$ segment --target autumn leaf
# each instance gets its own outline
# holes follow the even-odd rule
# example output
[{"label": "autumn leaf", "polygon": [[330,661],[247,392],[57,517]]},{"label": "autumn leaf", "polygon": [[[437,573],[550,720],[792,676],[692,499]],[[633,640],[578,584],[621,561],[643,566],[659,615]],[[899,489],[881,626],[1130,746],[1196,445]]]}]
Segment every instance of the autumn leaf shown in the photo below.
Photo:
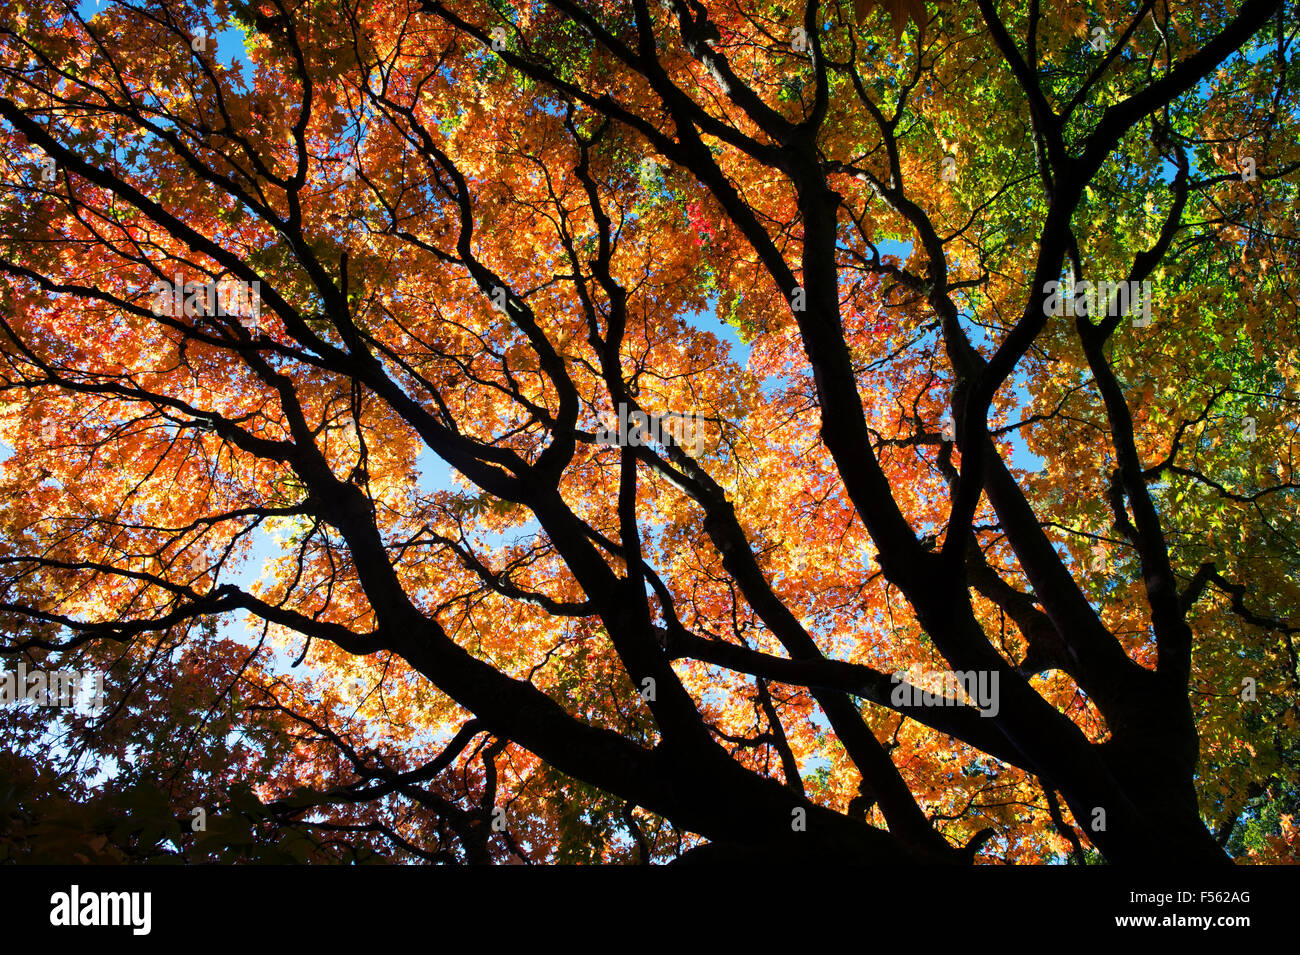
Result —
[{"label": "autumn leaf", "polygon": [[909,19],[916,23],[922,37],[928,20],[925,0],[854,0],[855,21],[860,25],[875,8],[887,13],[894,28],[896,40],[900,39]]},{"label": "autumn leaf", "polygon": [[[653,5],[464,0],[422,4],[107,4],[93,16],[61,0],[0,4],[0,860],[44,864],[656,864],[683,861],[1188,865],[1294,861],[1300,788],[1296,654],[1300,582],[1300,320],[1296,312],[1300,99],[1277,2],[1185,3],[1134,22],[1119,56],[1092,47],[1096,7],[954,4],[875,0],[816,7],[816,45],[801,11],[729,0]],[[1118,40],[1124,10],[1107,8],[1105,31]]]}]

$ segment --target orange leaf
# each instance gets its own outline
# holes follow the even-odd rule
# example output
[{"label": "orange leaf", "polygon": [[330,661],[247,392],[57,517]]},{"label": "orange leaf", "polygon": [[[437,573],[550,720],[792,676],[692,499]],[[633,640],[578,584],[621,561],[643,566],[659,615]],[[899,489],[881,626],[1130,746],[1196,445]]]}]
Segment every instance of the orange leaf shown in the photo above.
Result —
[{"label": "orange leaf", "polygon": [[925,7],[925,0],[854,0],[855,20],[860,24],[875,6],[885,9],[888,13],[895,30],[896,40],[900,39],[908,18],[912,19],[918,26],[919,31],[923,35],[927,17]]}]

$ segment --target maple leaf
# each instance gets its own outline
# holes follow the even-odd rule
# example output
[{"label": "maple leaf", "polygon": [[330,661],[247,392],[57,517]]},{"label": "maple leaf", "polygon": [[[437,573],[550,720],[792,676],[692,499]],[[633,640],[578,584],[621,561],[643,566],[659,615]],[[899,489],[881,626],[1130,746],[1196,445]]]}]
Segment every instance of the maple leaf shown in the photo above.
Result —
[{"label": "maple leaf", "polygon": [[[1042,6],[1036,38],[1042,90],[995,40],[979,6],[879,0],[821,8],[819,82],[807,83],[809,39],[782,8],[704,1],[638,16],[627,5],[470,0],[423,4],[113,4],[93,22],[62,0],[0,5],[0,593],[0,792],[0,861],[660,863],[680,858],[912,862],[1281,861],[1295,857],[1300,695],[1286,643],[1300,627],[1296,512],[1300,323],[1294,320],[1297,104],[1283,58],[1268,0],[1249,0],[1231,17],[1206,0],[1129,31],[1147,57],[1099,58],[1078,41],[1088,10]],[[211,35],[248,37],[238,70],[190,47],[196,17]],[[92,714],[48,704],[72,674],[102,699]],[[940,58],[898,48],[909,23],[943,33]],[[894,52],[853,61],[870,14]],[[237,315],[201,290],[236,284]],[[1004,3],[1008,33],[1024,44],[1025,16]],[[1034,141],[1079,144],[1080,162]]]},{"label": "maple leaf", "polygon": [[854,11],[856,22],[861,24],[872,11],[877,8],[887,13],[894,28],[896,42],[900,39],[909,19],[916,23],[922,37],[929,17],[926,12],[926,0],[854,0]]}]

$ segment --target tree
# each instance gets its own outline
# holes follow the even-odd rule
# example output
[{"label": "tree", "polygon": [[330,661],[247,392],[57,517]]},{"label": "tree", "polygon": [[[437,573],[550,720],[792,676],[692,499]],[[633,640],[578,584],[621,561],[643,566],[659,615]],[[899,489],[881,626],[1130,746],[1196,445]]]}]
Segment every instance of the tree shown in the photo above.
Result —
[{"label": "tree", "polygon": [[11,857],[98,860],[634,861],[835,858],[875,862],[1277,860],[1295,856],[1297,696],[1297,184],[1295,20],[1280,0],[1001,5],[989,0],[921,4],[445,0],[82,4],[29,0],[0,12],[0,271],[4,460],[0,576],[6,666],[108,673],[103,710],[0,707],[7,747],[0,850]]}]

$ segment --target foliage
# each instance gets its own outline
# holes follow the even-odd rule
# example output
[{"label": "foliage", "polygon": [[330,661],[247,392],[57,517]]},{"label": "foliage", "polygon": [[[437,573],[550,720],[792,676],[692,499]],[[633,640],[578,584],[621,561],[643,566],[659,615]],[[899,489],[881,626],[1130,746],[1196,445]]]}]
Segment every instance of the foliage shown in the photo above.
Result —
[{"label": "foliage", "polygon": [[[685,857],[965,862],[1294,861],[1297,848],[1300,584],[1297,262],[1297,24],[1282,0],[1028,3],[495,0],[156,0],[96,5],[26,0],[0,9],[0,476],[0,667],[108,673],[103,711],[0,706],[0,859],[34,862],[663,862]],[[1105,315],[1050,315],[1048,282],[1149,282],[1151,323],[1134,301]],[[997,701],[899,702],[895,673],[992,673]],[[702,421],[704,445],[601,441],[623,408]],[[261,314],[161,308],[178,283],[245,283]]]}]

